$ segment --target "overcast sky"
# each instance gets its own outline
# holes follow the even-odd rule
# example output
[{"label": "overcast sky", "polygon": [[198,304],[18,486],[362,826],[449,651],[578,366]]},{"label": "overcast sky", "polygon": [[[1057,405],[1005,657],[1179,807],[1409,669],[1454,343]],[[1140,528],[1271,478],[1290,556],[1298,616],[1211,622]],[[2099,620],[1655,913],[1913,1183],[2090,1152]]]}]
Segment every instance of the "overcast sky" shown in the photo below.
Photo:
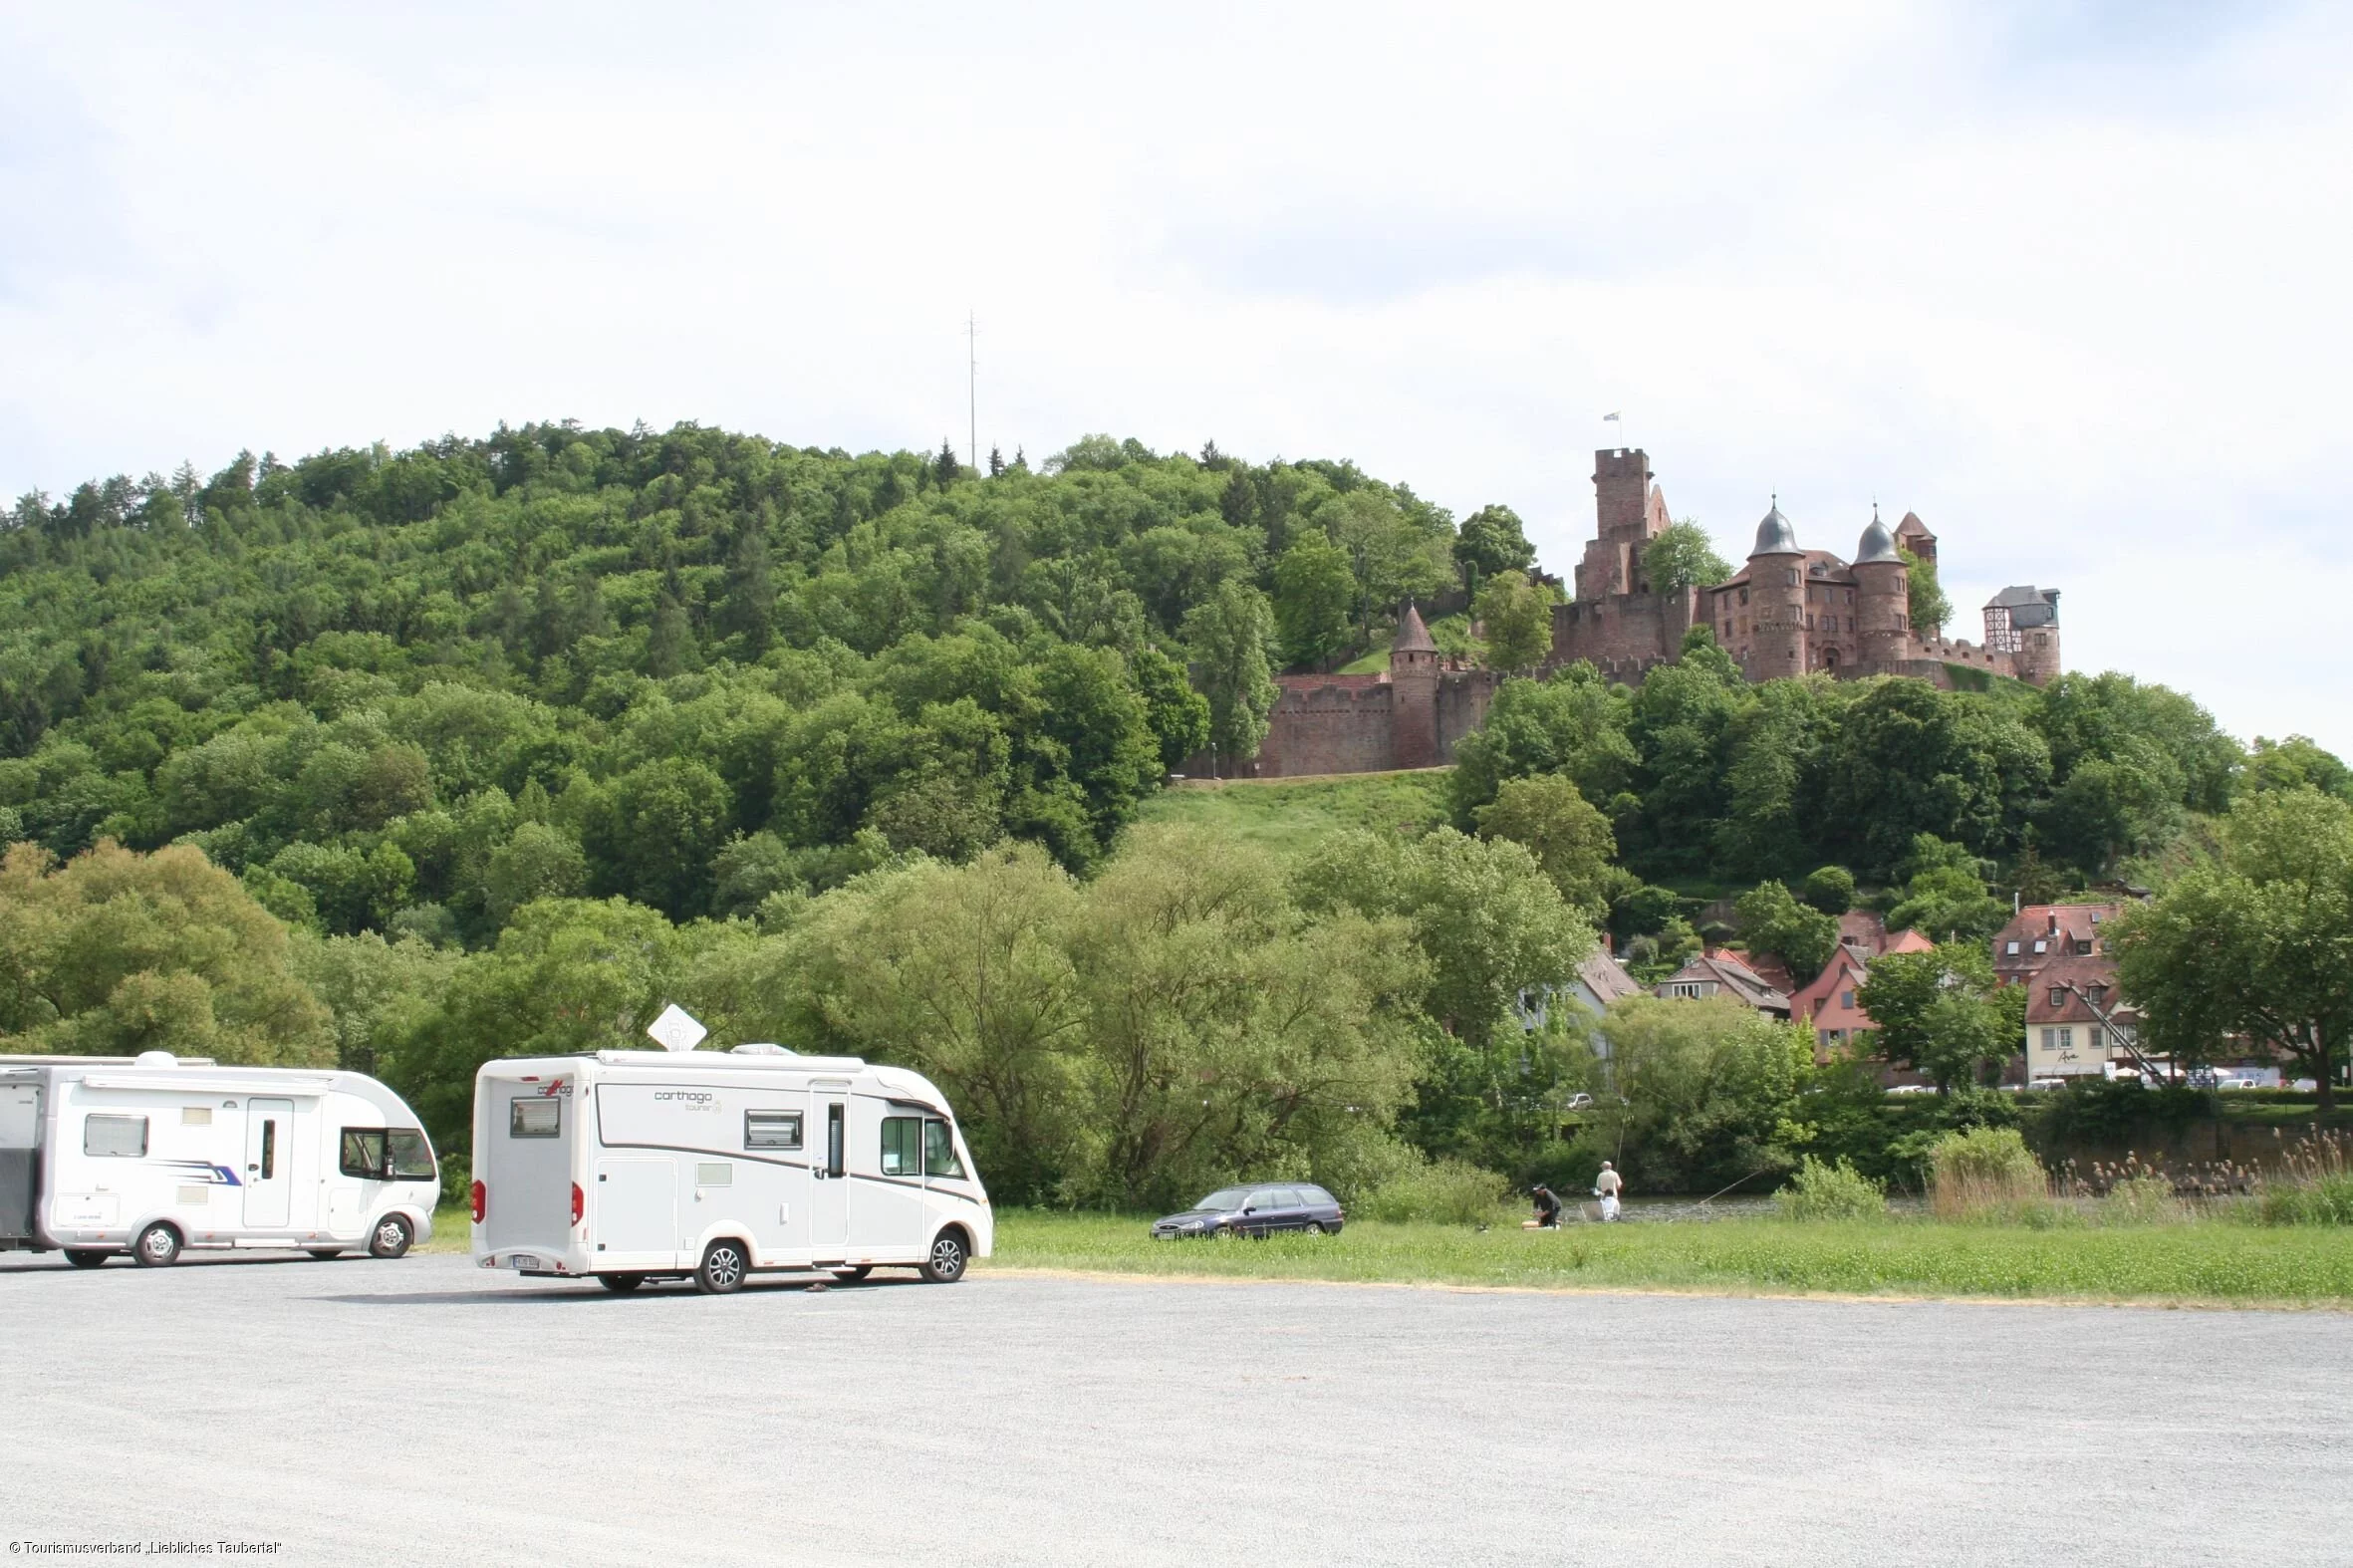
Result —
[{"label": "overcast sky", "polygon": [[1090,430],[1255,457],[1347,456],[1457,511],[1508,502],[1564,576],[1593,527],[1590,453],[1618,431],[1649,450],[1674,514],[1699,518],[1737,559],[1775,491],[1806,545],[1850,554],[1874,502],[1935,528],[1964,636],[2004,583],[2061,588],[2066,660],[2189,689],[2240,736],[2305,732],[2353,756],[2353,707],[2339,673],[2353,583],[2346,519],[2353,8],[2163,1],[1385,9],[1359,1],[1327,7],[13,7],[0,20],[0,489],[64,491],[87,476],[429,436],[533,419],[717,423],[811,446],[965,447],[965,312],[979,318],[979,442],[1042,457]]}]

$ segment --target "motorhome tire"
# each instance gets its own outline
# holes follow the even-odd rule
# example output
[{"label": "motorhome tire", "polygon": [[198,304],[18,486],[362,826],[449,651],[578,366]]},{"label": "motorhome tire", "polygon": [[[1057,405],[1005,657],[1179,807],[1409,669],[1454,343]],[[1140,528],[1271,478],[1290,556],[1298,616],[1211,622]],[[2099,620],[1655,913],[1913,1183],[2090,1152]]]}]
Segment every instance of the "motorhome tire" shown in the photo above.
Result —
[{"label": "motorhome tire", "polygon": [[836,1279],[845,1282],[853,1282],[865,1279],[872,1271],[871,1265],[850,1266],[829,1270]]},{"label": "motorhome tire", "polygon": [[960,1231],[950,1228],[941,1232],[933,1241],[929,1253],[917,1270],[925,1281],[935,1283],[952,1283],[961,1278],[965,1271],[967,1262],[967,1249]]},{"label": "motorhome tire", "polygon": [[712,1241],[706,1248],[700,1265],[693,1276],[697,1291],[708,1294],[729,1294],[740,1288],[748,1270],[748,1258],[742,1243],[728,1238]]},{"label": "motorhome tire", "polygon": [[618,1294],[625,1294],[637,1291],[647,1280],[645,1273],[601,1273],[596,1276],[599,1284],[609,1291]]},{"label": "motorhome tire", "polygon": [[372,1256],[383,1259],[395,1259],[404,1255],[411,1245],[413,1234],[408,1221],[399,1215],[386,1215],[379,1221],[372,1235],[369,1249]]},{"label": "motorhome tire", "polygon": [[177,1260],[182,1246],[181,1237],[172,1226],[159,1222],[150,1225],[141,1231],[133,1247],[133,1257],[139,1265],[149,1267],[167,1267]]},{"label": "motorhome tire", "polygon": [[324,1261],[335,1259],[341,1255],[341,1249],[328,1248],[324,1249],[315,1248],[307,1249],[313,1258]]},{"label": "motorhome tire", "polygon": [[64,1256],[71,1265],[82,1268],[93,1268],[103,1265],[112,1254],[106,1251],[85,1249],[66,1249]]}]

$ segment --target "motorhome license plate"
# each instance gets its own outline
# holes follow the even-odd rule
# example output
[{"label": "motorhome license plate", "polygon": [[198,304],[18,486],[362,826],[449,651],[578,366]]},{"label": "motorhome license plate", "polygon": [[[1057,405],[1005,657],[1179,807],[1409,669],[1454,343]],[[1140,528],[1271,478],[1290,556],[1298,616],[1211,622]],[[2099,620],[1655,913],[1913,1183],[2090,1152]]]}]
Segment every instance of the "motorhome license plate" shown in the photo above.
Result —
[{"label": "motorhome license plate", "polygon": [[518,1271],[529,1272],[543,1272],[543,1266],[539,1259],[526,1255],[516,1255],[511,1260],[511,1266]]}]

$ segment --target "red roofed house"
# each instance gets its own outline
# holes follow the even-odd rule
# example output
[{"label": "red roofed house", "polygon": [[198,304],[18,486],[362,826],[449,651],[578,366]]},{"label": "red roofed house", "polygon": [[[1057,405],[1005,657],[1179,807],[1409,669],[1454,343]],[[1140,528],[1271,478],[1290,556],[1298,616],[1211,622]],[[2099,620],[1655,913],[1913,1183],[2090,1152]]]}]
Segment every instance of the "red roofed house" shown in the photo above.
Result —
[{"label": "red roofed house", "polygon": [[[1790,994],[1790,1017],[1814,1029],[1816,1064],[1827,1064],[1838,1049],[1847,1048],[1850,1054],[1865,1054],[1853,1044],[1857,1035],[1874,1031],[1877,1026],[1857,1002],[1857,992],[1865,980],[1872,956],[1842,940],[1828,964],[1812,982]],[[1908,929],[1886,939],[1880,952],[1930,951],[1934,944],[1918,932]]]},{"label": "red roofed house", "polygon": [[2117,964],[2104,952],[2053,957],[2023,982],[2027,987],[2025,1054],[2028,1080],[2085,1076],[2112,1076],[2114,1064],[2133,1061],[2131,1042],[2138,1015],[2122,1005],[2116,986]]},{"label": "red roofed house", "polygon": [[2114,903],[2024,906],[1995,935],[1991,946],[1995,978],[2003,984],[2023,980],[2057,957],[2102,955],[2108,950],[2103,927],[2121,915],[2123,906]]}]

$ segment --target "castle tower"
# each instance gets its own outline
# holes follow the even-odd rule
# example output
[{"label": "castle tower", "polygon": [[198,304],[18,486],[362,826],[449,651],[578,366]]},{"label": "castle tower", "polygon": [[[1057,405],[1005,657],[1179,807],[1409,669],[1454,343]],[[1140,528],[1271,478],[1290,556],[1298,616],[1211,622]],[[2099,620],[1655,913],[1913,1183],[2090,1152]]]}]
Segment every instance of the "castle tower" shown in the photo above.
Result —
[{"label": "castle tower", "polygon": [[1402,768],[1436,767],[1442,760],[1438,710],[1438,656],[1437,648],[1415,606],[1409,600],[1401,616],[1390,653],[1390,676],[1393,692],[1392,765]]},{"label": "castle tower", "polygon": [[1890,673],[1902,661],[1913,657],[1914,642],[1909,621],[1908,571],[1897,549],[1896,537],[1881,520],[1875,504],[1871,522],[1863,532],[1851,570],[1857,582],[1857,626],[1861,673]]},{"label": "castle tower", "polygon": [[1748,679],[1759,680],[1801,673],[1809,667],[1804,603],[1805,557],[1796,540],[1793,527],[1778,510],[1777,499],[1758,527],[1755,546],[1748,559],[1750,610],[1753,632]]},{"label": "castle tower", "polygon": [[1642,578],[1642,552],[1657,531],[1650,507],[1652,473],[1643,449],[1598,449],[1593,478],[1597,491],[1598,535],[1587,544],[1584,557],[1575,570],[1575,593],[1577,600],[1590,601],[1633,592]]},{"label": "castle tower", "polygon": [[2041,590],[2030,585],[2005,587],[1984,609],[1985,646],[1989,653],[2007,653],[2015,678],[2037,685],[2047,684],[2061,669],[2058,610],[2059,590]]}]

